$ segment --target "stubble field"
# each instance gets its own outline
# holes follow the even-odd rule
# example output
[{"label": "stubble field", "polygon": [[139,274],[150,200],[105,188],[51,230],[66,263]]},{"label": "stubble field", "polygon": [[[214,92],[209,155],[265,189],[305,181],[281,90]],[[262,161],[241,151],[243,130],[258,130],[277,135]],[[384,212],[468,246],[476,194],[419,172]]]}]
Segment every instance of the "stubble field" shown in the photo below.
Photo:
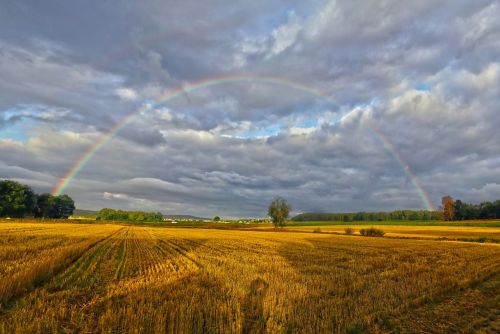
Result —
[{"label": "stubble field", "polygon": [[136,332],[228,333],[289,332],[312,333],[325,332],[348,333],[381,332],[475,332],[494,333],[500,331],[500,247],[496,244],[489,244],[349,236],[303,232],[284,232],[146,227],[118,225],[15,223],[0,222],[0,332],[14,333],[83,332],[121,333]]}]

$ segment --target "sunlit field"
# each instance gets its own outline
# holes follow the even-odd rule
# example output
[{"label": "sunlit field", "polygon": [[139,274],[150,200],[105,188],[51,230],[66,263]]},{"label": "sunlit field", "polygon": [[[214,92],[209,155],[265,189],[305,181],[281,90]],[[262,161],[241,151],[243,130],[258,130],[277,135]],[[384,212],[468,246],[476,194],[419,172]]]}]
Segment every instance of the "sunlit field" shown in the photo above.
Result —
[{"label": "sunlit field", "polygon": [[383,230],[386,237],[430,238],[438,238],[462,241],[468,239],[478,239],[485,238],[490,242],[500,242],[500,227],[493,226],[491,227],[476,226],[478,227],[466,226],[397,226],[377,225],[375,221],[372,225],[358,225],[355,221],[353,224],[347,225],[321,226],[312,225],[310,226],[291,226],[286,228],[286,230],[296,231],[330,233],[328,232],[339,233],[345,233],[345,228],[352,228],[355,235],[359,235],[359,231],[364,228],[373,227]]},{"label": "sunlit field", "polygon": [[0,296],[1,300],[0,331],[8,333],[88,332],[118,333],[123,332],[180,332],[184,333],[219,332],[251,333],[262,332],[278,333],[289,332],[313,333],[322,332],[356,333],[373,332],[478,332],[493,333],[500,330],[500,247],[496,244],[364,237],[306,232],[285,232],[147,227],[119,225],[12,223],[3,221],[0,225]]}]

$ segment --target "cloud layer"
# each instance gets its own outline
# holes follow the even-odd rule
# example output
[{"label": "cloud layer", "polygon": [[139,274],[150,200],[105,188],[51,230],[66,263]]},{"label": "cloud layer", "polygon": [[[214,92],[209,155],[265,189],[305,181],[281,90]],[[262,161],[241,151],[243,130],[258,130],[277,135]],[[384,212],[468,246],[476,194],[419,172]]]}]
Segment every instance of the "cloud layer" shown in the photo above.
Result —
[{"label": "cloud layer", "polygon": [[[499,113],[500,97],[500,3],[496,1],[419,1],[411,4],[398,1],[278,1],[229,3],[221,1],[147,1],[47,3],[12,1],[0,6],[0,176],[29,184],[38,191],[50,191],[82,155],[121,120],[135,110],[148,106],[91,158],[65,191],[75,199],[79,208],[97,209],[103,206],[211,216],[264,216],[269,199],[279,194],[290,201],[295,211],[330,211],[387,210],[399,208],[427,208],[421,192],[425,191],[436,206],[443,194],[474,202],[500,197],[500,120]],[[223,82],[194,90],[187,89],[182,95],[163,104],[154,103],[167,92],[212,78],[246,75],[276,79]]]}]

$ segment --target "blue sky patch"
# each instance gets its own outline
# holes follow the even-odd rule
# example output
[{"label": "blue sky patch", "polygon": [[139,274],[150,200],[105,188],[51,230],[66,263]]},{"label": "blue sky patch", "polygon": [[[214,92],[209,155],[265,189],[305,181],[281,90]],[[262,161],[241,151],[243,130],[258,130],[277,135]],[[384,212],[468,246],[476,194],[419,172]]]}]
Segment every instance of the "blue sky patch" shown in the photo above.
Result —
[{"label": "blue sky patch", "polygon": [[281,130],[281,126],[280,124],[276,124],[264,128],[260,128],[248,130],[238,134],[238,137],[245,138],[258,138],[275,136],[279,134]]},{"label": "blue sky patch", "polygon": [[415,90],[420,91],[427,92],[431,90],[432,88],[432,84],[428,83],[420,83],[414,86]]}]

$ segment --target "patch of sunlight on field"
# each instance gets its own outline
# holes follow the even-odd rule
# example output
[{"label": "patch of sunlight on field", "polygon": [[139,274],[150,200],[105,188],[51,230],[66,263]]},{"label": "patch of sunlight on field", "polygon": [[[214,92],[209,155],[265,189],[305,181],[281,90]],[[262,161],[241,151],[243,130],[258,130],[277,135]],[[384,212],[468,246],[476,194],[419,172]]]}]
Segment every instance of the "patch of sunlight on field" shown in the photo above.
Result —
[{"label": "patch of sunlight on field", "polygon": [[[373,227],[383,230],[387,235],[385,236],[439,238],[448,238],[452,239],[463,238],[475,238],[486,237],[500,240],[500,227],[477,227],[437,226],[398,226],[378,225],[374,224]],[[359,229],[367,228],[373,226],[359,225],[351,224],[353,225],[320,226],[308,226],[286,227],[286,229],[296,231],[313,232],[319,228],[321,232],[328,232],[345,233],[345,228],[349,227],[353,228],[355,232],[359,234]]]},{"label": "patch of sunlight on field", "polygon": [[[0,332],[33,333],[62,332],[151,332],[216,333],[295,332],[308,333],[331,332],[389,332],[409,328],[428,331],[437,318],[443,320],[435,326],[445,333],[448,329],[470,331],[467,319],[472,313],[452,319],[443,315],[451,310],[448,305],[465,310],[483,305],[482,317],[489,322],[479,324],[483,330],[494,332],[500,318],[498,299],[487,299],[481,293],[500,294],[500,247],[480,244],[364,237],[310,233],[174,228],[80,224],[17,224],[1,223],[0,227],[3,280],[12,281],[17,272],[39,268],[37,264],[50,256],[54,269],[44,274],[43,279],[9,294],[9,287],[4,288],[0,317]],[[14,263],[8,254],[18,252],[13,258],[23,259],[16,270],[6,269]],[[470,293],[475,299],[467,299]]]}]

